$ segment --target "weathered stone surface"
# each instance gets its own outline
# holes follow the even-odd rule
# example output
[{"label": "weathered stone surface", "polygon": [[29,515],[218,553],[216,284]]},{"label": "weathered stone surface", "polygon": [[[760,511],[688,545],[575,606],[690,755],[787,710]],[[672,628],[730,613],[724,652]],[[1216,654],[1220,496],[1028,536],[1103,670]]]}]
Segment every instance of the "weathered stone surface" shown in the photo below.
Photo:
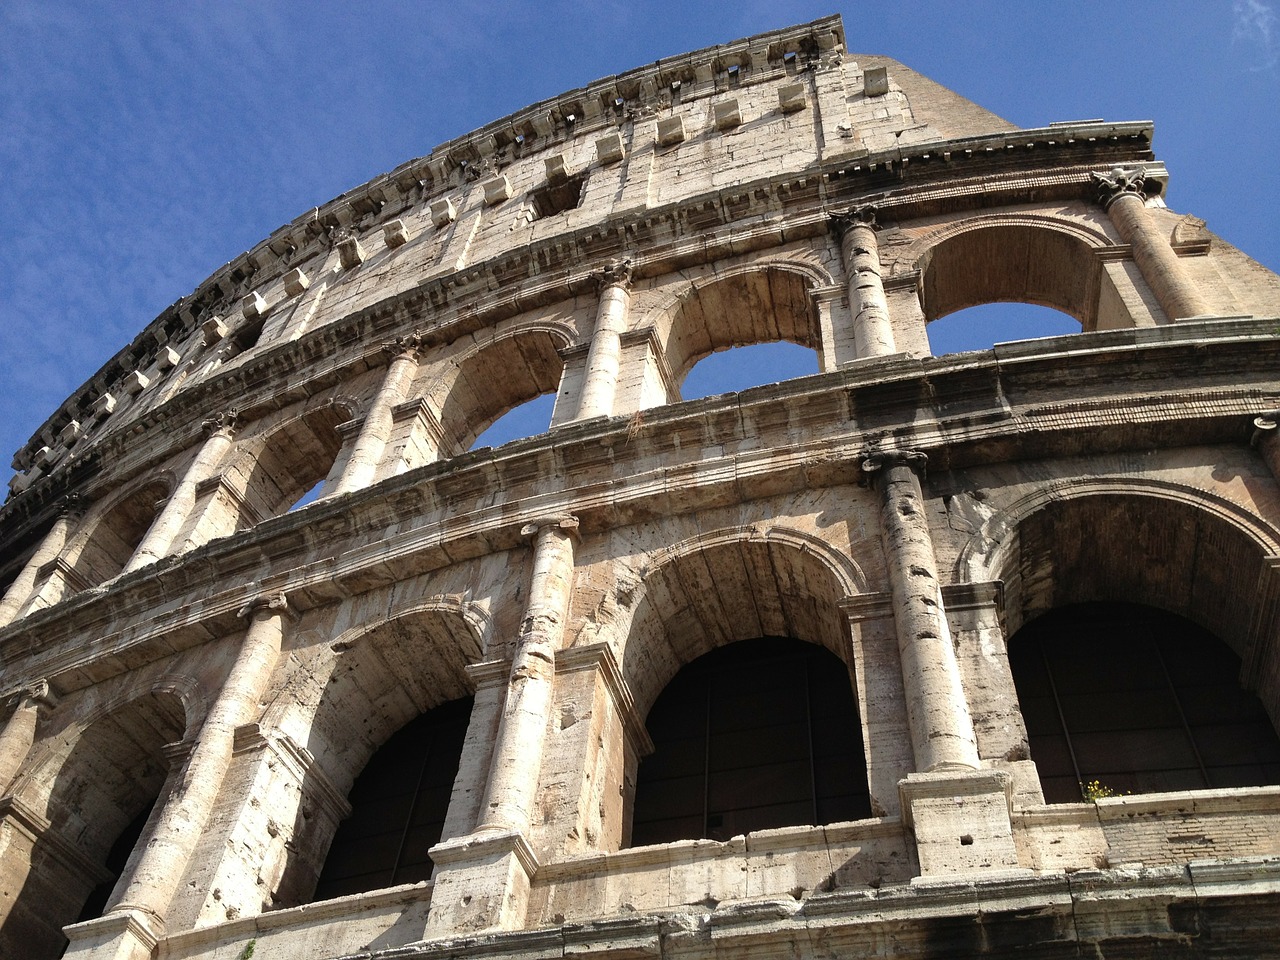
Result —
[{"label": "weathered stone surface", "polygon": [[[1209,627],[1239,657],[1240,686],[1280,716],[1280,281],[1197,223],[1145,200],[1164,190],[1147,123],[1066,124],[1019,131],[895,62],[846,52],[837,17],[658,62],[503,118],[306,214],[222,268],[51,415],[17,459],[22,471],[0,513],[0,956],[57,957],[62,932],[106,880],[109,850],[131,821],[142,826],[103,916],[70,928],[72,957],[1274,956],[1280,903],[1280,785],[1178,791],[1045,804],[1040,773],[1056,748],[1032,733],[1016,684],[1009,639],[1040,614],[1097,600],[1151,604]],[[632,846],[637,780],[673,761],[650,709],[690,663],[716,649],[762,636],[824,646],[839,662],[857,716],[752,733],[729,801],[748,807],[777,780],[865,784],[863,819],[830,823],[815,805],[717,838]],[[379,749],[419,715],[473,697],[457,768],[423,793],[436,818],[331,847]],[[931,357],[925,323],[977,302],[1030,301],[1056,306],[1081,322],[1080,334]],[[819,373],[681,403],[688,370],[711,352],[787,340],[815,351]],[[391,849],[426,867],[309,904],[330,859],[346,857],[353,875]],[[555,395],[550,430],[496,449],[470,449],[504,411],[541,395]],[[722,800],[710,747],[671,775],[703,791],[703,825]],[[823,764],[822,743],[862,735],[859,771]],[[1262,751],[1236,765],[1268,767],[1262,735],[1216,742],[1212,750]],[[578,202],[546,215],[545,190],[580,184]],[[805,772],[760,775],[769,750]],[[742,708],[752,720],[779,698],[770,690]],[[259,598],[288,595],[288,610],[252,606]]]}]

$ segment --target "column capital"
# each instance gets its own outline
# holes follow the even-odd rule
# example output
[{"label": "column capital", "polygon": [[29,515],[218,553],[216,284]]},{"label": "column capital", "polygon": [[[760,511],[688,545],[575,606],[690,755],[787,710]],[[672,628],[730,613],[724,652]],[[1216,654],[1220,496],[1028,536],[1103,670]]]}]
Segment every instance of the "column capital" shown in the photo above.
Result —
[{"label": "column capital", "polygon": [[528,537],[535,536],[546,528],[558,529],[572,535],[578,533],[579,521],[576,516],[567,515],[538,518],[523,525],[520,531],[521,537]]},{"label": "column capital", "polygon": [[921,451],[897,449],[867,451],[859,455],[861,471],[869,475],[877,473],[883,469],[898,466],[906,466],[919,475],[923,477],[928,459],[927,454]]},{"label": "column capital", "polygon": [[276,592],[257,596],[244,605],[238,612],[238,616],[243,619],[250,618],[259,611],[264,610],[270,612],[289,613],[290,611],[286,596],[283,592]]},{"label": "column capital", "polygon": [[45,706],[51,709],[57,705],[58,697],[52,690],[47,679],[40,678],[24,686],[10,696],[9,702],[15,709],[19,709],[26,703],[31,703],[35,707]]},{"label": "column capital", "polygon": [[57,516],[75,519],[83,516],[90,504],[89,500],[81,494],[76,492],[72,492],[65,495],[58,504],[56,510]]},{"label": "column capital", "polygon": [[864,204],[843,210],[829,213],[829,222],[838,237],[842,238],[849,229],[858,226],[865,226],[875,230],[882,229],[877,221],[878,207],[874,204]]},{"label": "column capital", "polygon": [[382,346],[382,350],[394,360],[403,357],[418,360],[423,344],[423,336],[418,330],[407,335],[398,337],[393,340],[385,342]]},{"label": "column capital", "polygon": [[634,273],[634,263],[630,257],[615,259],[592,275],[599,289],[603,290],[607,286],[620,286],[624,288],[629,288],[632,282]]},{"label": "column capital", "polygon": [[1275,432],[1280,425],[1280,411],[1273,410],[1261,414],[1253,418],[1252,422],[1253,430],[1250,442],[1251,446],[1258,446],[1262,441],[1270,436],[1276,436]]},{"label": "column capital", "polygon": [[217,433],[225,433],[229,435],[234,431],[238,417],[238,409],[233,407],[206,418],[202,423],[202,431],[207,437]]},{"label": "column capital", "polygon": [[1115,167],[1106,174],[1091,171],[1090,176],[1097,193],[1098,200],[1105,209],[1121,197],[1127,195],[1135,196],[1144,201],[1150,196],[1159,194],[1158,184],[1154,185],[1155,189],[1149,191],[1145,169]]}]

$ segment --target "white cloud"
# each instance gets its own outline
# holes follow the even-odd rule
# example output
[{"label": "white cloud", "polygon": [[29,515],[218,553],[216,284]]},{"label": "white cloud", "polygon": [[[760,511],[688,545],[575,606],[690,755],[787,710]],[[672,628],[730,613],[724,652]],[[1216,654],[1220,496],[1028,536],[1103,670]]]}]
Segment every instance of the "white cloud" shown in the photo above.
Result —
[{"label": "white cloud", "polygon": [[1272,5],[1259,0],[1236,0],[1233,4],[1234,25],[1233,30],[1233,40],[1258,46],[1263,59],[1253,70],[1270,70],[1276,67],[1278,59],[1273,40],[1277,17]]}]

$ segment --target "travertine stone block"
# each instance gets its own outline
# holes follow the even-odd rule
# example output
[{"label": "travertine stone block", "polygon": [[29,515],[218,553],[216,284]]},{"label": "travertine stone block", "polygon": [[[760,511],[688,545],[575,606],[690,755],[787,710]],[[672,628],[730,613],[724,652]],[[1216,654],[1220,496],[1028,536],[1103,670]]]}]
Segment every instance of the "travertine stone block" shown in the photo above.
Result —
[{"label": "travertine stone block", "polygon": [[807,89],[805,84],[798,82],[784,85],[778,89],[778,106],[782,113],[793,113],[804,109],[808,104]]},{"label": "travertine stone block", "polygon": [[75,442],[82,434],[82,428],[79,421],[73,419],[67,423],[59,433],[59,440],[65,445],[69,445]]},{"label": "travertine stone block", "polygon": [[135,370],[126,375],[124,383],[125,392],[129,395],[135,396],[149,385],[150,379],[139,370]]},{"label": "travertine stone block", "polygon": [[876,97],[886,95],[889,91],[888,71],[886,66],[869,67],[864,71],[863,82],[863,93],[869,97]]},{"label": "travertine stone block", "polygon": [[259,292],[254,291],[242,299],[241,304],[242,314],[246,320],[253,320],[264,317],[269,313],[269,306]]},{"label": "travertine stone block", "polygon": [[686,138],[684,117],[679,115],[662,118],[657,123],[657,141],[660,146],[671,146],[683,142]]},{"label": "travertine stone block", "polygon": [[163,346],[157,351],[156,362],[157,367],[162,371],[166,371],[176,366],[180,361],[181,357],[179,353],[171,347],[167,346]]},{"label": "travertine stone block", "polygon": [[713,117],[715,128],[722,131],[734,128],[740,125],[742,121],[738,99],[729,99],[718,102],[713,105]]},{"label": "travertine stone block", "polygon": [[544,164],[547,180],[551,183],[561,183],[568,179],[569,175],[566,157],[562,152],[545,158]]},{"label": "travertine stone block", "polygon": [[338,241],[336,245],[342,269],[351,269],[358,266],[366,260],[366,254],[361,244],[357,238],[349,236]]},{"label": "travertine stone block", "polygon": [[430,212],[433,224],[436,228],[440,228],[456,220],[457,212],[451,199],[440,199],[430,203]]},{"label": "travertine stone block", "polygon": [[395,219],[384,224],[384,241],[389,248],[393,249],[403,246],[412,239],[412,234],[409,228],[402,219]]},{"label": "travertine stone block", "polygon": [[287,295],[291,297],[299,296],[309,288],[310,280],[301,268],[294,268],[283,276],[282,281]]},{"label": "travertine stone block", "polygon": [[1012,828],[1012,781],[1008,774],[998,771],[938,771],[910,775],[900,783],[904,821],[915,837],[922,878],[1017,870],[1020,866]]},{"label": "travertine stone block", "polygon": [[612,132],[597,139],[595,146],[598,161],[603,165],[608,165],[619,162],[624,158],[624,149],[623,140],[620,134],[616,132]]},{"label": "travertine stone block", "polygon": [[209,347],[226,337],[228,327],[222,317],[212,317],[205,320],[201,325],[204,346]]},{"label": "travertine stone block", "polygon": [[484,198],[487,205],[494,205],[510,198],[512,194],[512,188],[508,177],[503,175],[489,179],[483,183]]},{"label": "travertine stone block", "polygon": [[116,409],[116,398],[110,393],[104,393],[95,400],[92,409],[95,416],[100,418],[110,414]]}]

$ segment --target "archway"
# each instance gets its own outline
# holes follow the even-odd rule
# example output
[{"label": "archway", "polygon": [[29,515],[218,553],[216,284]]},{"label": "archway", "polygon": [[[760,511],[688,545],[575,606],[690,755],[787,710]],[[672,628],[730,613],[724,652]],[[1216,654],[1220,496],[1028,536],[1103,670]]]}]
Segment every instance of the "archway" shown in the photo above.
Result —
[{"label": "archway", "polygon": [[[633,815],[631,844],[756,829],[870,815],[862,723],[855,694],[848,629],[838,603],[851,592],[852,570],[831,568],[828,559],[780,536],[739,538],[726,533],[677,547],[648,574],[631,620],[622,666],[641,715],[647,716],[656,751],[640,762]],[[787,695],[757,706],[754,719],[763,719],[754,735],[767,736],[775,748],[769,764],[806,769],[813,778],[806,797],[779,797],[763,805],[773,810],[751,810],[746,782],[763,774],[760,766],[748,775],[736,747],[724,753],[724,745],[750,737],[751,712],[735,694],[725,696],[706,714],[707,698],[731,674],[750,684],[767,683],[769,672],[790,677]],[[811,727],[813,713],[798,717],[810,695],[817,696],[830,723],[818,734]],[[698,760],[697,740],[704,752],[714,743],[722,759],[691,771],[686,764]],[[704,712],[699,730],[688,730],[687,717],[697,714],[700,701]],[[839,735],[846,752],[831,751],[827,735]],[[723,780],[725,770],[738,770],[746,780]],[[717,810],[702,807],[713,791]]]},{"label": "archway", "polygon": [[21,878],[0,907],[0,955],[45,960],[59,957],[66,943],[61,927],[87,917],[86,904],[96,891],[99,898],[89,907],[100,910],[108,898],[101,896],[119,878],[114,868],[123,861],[110,855],[121,839],[157,800],[168,774],[164,746],[183,739],[186,713],[176,695],[155,692],[132,700],[55,743],[47,755],[20,779],[14,793],[35,816],[38,828],[27,833],[8,829],[10,841],[0,856],[0,873],[11,883]]},{"label": "archway", "polygon": [[1081,324],[1068,314],[1048,307],[1023,303],[1001,302],[967,307],[929,323],[926,329],[932,356],[989,349],[997,343],[1081,333]]},{"label": "archway", "polygon": [[342,445],[342,439],[337,427],[349,417],[347,410],[336,404],[326,404],[280,425],[253,443],[248,454],[240,459],[229,473],[228,482],[240,492],[239,509],[235,530],[244,529],[260,521],[283,514],[329,476]]},{"label": "archway", "polygon": [[1053,308],[1075,318],[1085,330],[1093,329],[1097,319],[1100,264],[1082,233],[1046,223],[1013,220],[1001,222],[985,222],[963,228],[942,238],[921,256],[921,300],[926,323],[965,308],[995,302],[1020,302]]},{"label": "archway", "polygon": [[1139,604],[1094,602],[1056,608],[1025,625],[1009,642],[1009,661],[1046,801],[1073,802],[1102,795],[1280,784],[1280,741],[1259,699],[1240,688],[1240,660],[1221,640],[1188,619]]},{"label": "archway", "polygon": [[692,366],[681,387],[682,399],[689,400],[731,392],[737,392],[752,387],[819,373],[818,357],[814,350],[784,341],[756,344],[717,351],[704,357]]},{"label": "archway", "polygon": [[119,575],[143,539],[156,515],[169,493],[168,483],[157,480],[148,483],[121,499],[104,513],[83,538],[78,554],[71,563],[77,582],[72,582],[72,587],[97,585]]},{"label": "archway", "polygon": [[[691,288],[659,321],[659,335],[663,337],[666,359],[675,384],[682,384],[695,363],[713,353],[735,347],[784,341],[816,351],[821,343],[816,311],[810,294],[811,282],[808,274],[767,265],[759,269],[743,270]],[[776,376],[758,382],[774,382]]]}]

